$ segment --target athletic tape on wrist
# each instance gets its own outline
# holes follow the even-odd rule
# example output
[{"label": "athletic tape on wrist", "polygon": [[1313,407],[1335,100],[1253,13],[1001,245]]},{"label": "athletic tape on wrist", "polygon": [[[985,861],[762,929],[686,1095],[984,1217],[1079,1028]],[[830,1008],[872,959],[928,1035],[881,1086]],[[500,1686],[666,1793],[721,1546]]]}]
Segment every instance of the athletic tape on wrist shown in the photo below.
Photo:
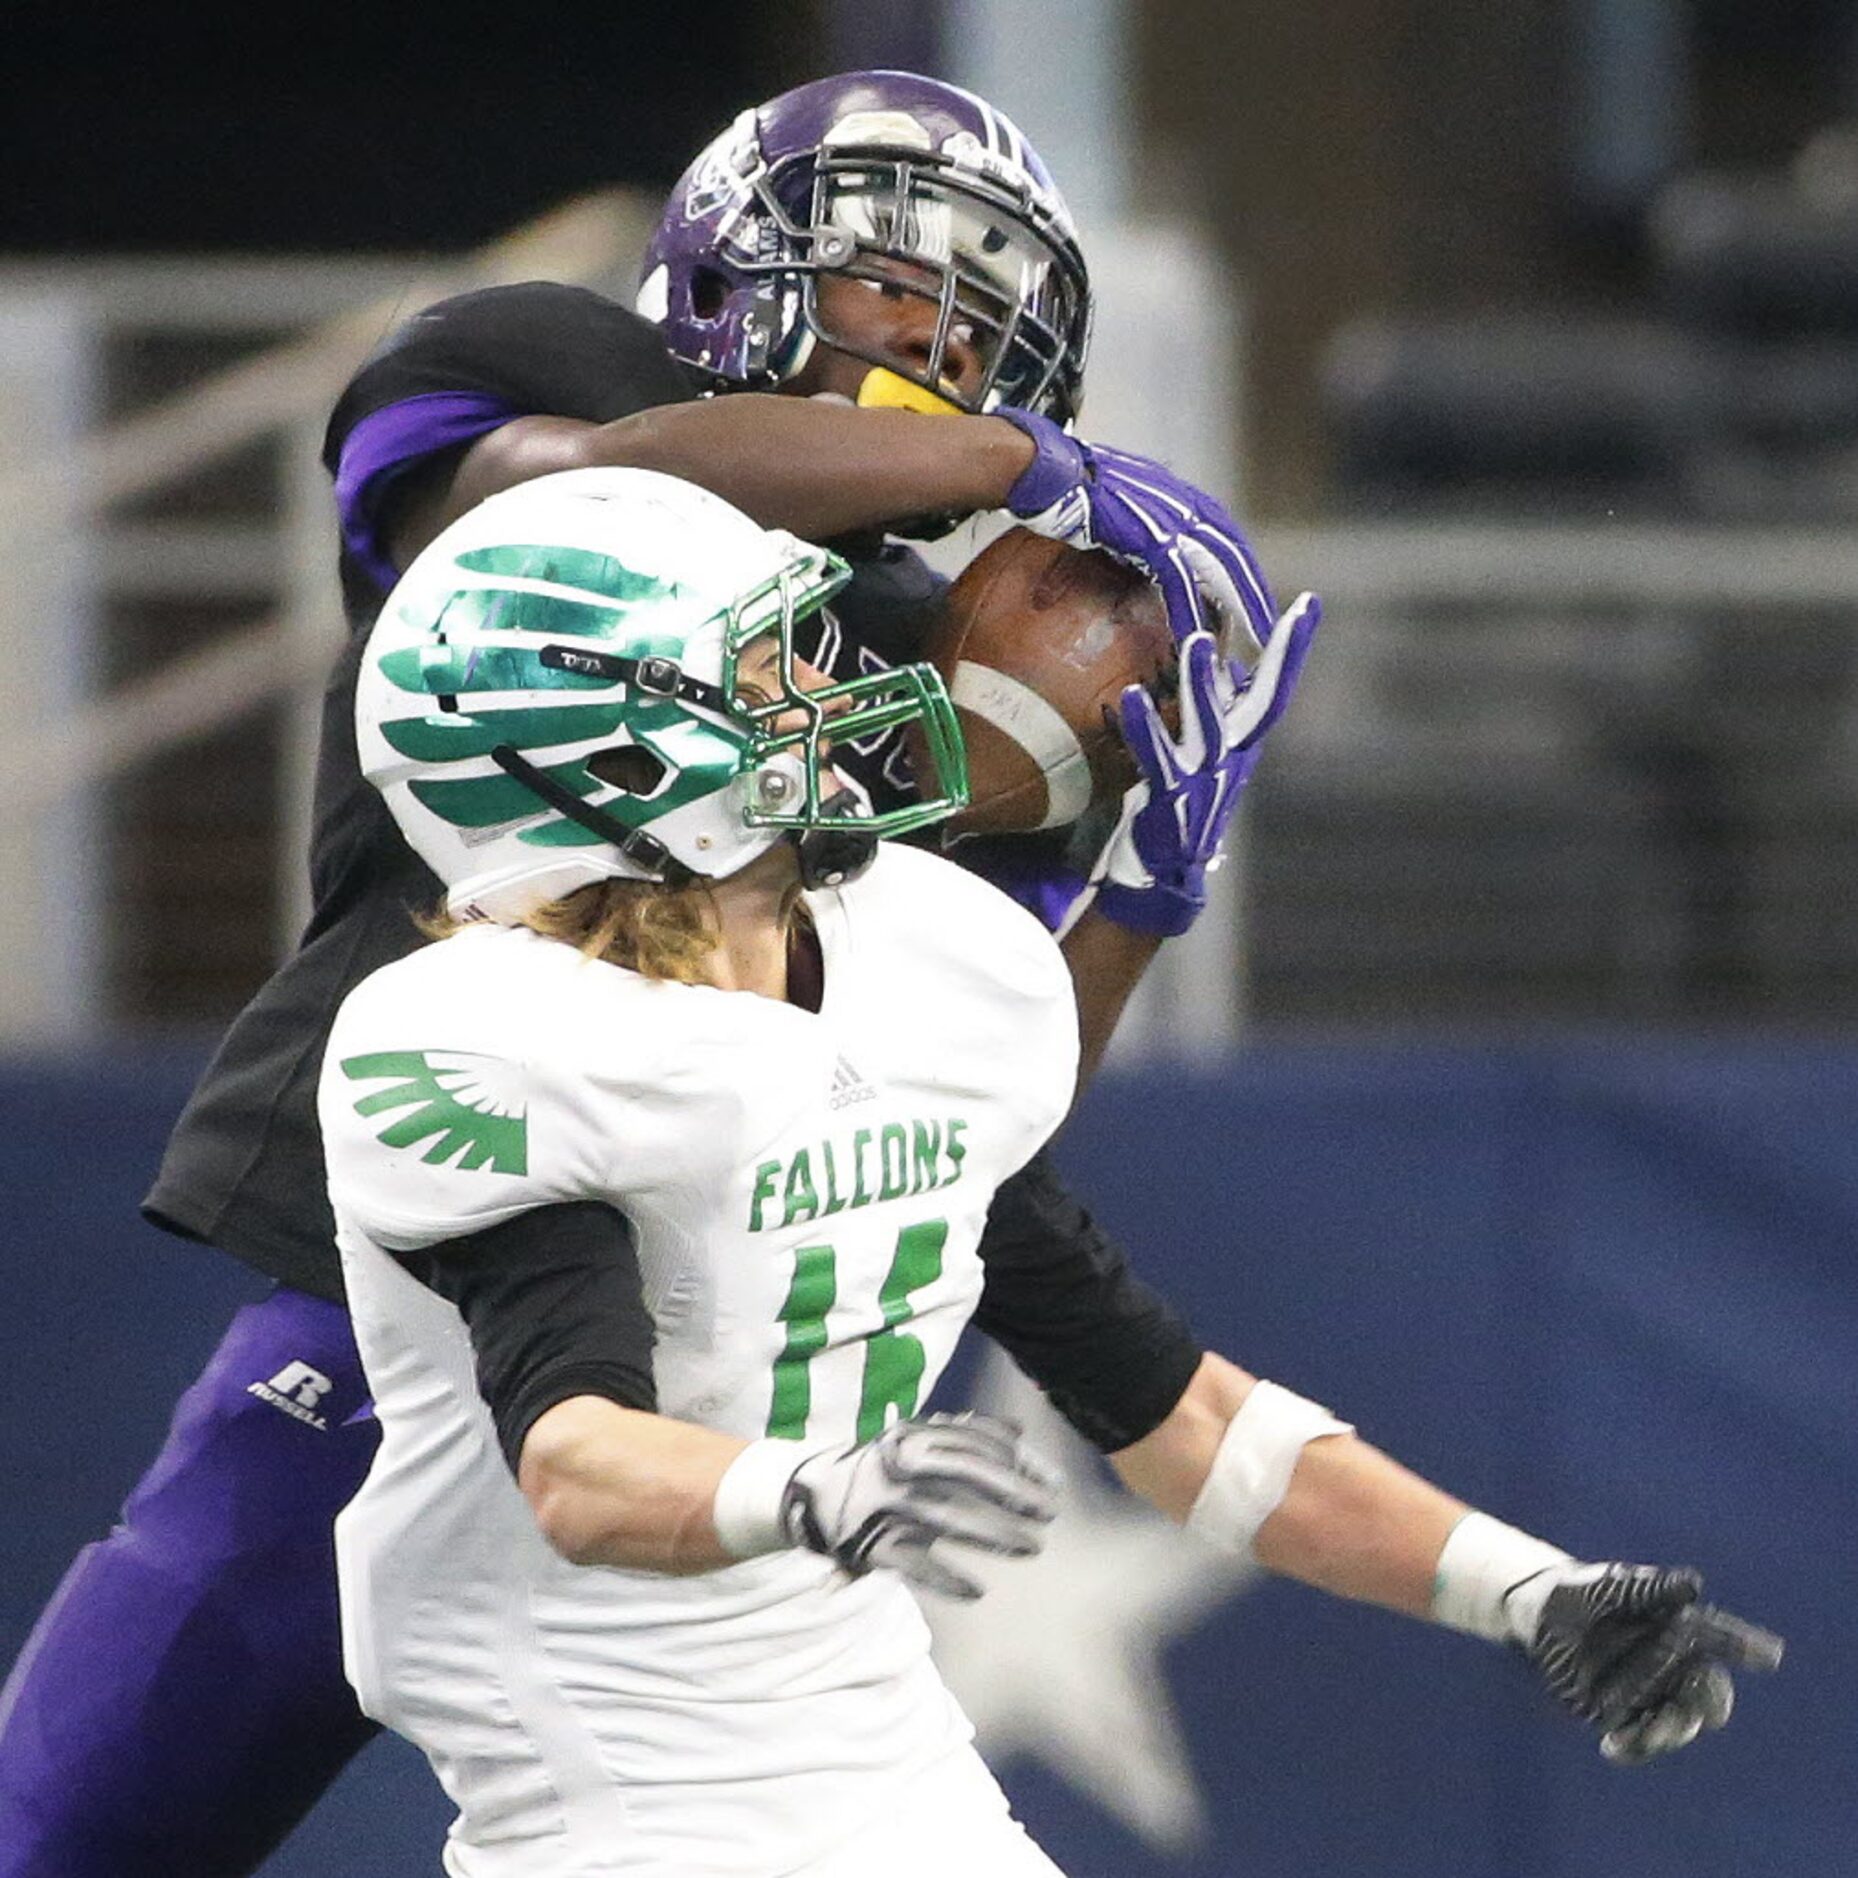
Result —
[{"label": "athletic tape on wrist", "polygon": [[1552,1586],[1551,1568],[1571,1562],[1569,1553],[1475,1510],[1460,1520],[1447,1538],[1436,1567],[1431,1613],[1437,1623],[1497,1642],[1532,1643],[1542,1607]]},{"label": "athletic tape on wrist", "polygon": [[792,1543],[782,1519],[784,1496],[796,1469],[820,1449],[817,1445],[778,1439],[754,1440],[736,1456],[717,1484],[711,1514],[719,1543],[733,1558],[746,1559],[788,1547]]},{"label": "athletic tape on wrist", "polygon": [[1352,1425],[1336,1420],[1329,1410],[1271,1382],[1257,1381],[1226,1430],[1186,1522],[1187,1529],[1220,1549],[1249,1554],[1257,1532],[1284,1498],[1303,1447],[1316,1437],[1352,1433]]}]

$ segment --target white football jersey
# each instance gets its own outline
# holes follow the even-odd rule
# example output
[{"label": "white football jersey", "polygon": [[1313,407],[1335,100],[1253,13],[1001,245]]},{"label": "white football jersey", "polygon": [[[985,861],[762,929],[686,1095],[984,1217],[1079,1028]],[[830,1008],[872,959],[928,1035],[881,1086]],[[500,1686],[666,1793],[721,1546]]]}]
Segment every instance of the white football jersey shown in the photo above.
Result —
[{"label": "white football jersey", "polygon": [[819,1013],[753,995],[648,980],[521,929],[476,926],[375,973],[345,1000],[324,1061],[320,1103],[332,1199],[352,1312],[384,1434],[377,1462],[337,1529],[348,1669],[366,1710],[424,1747],[461,1812],[446,1856],[456,1878],[598,1873],[775,1878],[843,1840],[970,1732],[929,1663],[925,1627],[903,1583],[884,1571],[850,1581],[820,1556],[796,1550],[685,1578],[567,1564],[544,1541],[500,1453],[460,1314],[386,1255],[492,1226],[551,1202],[609,1201],[632,1221],[655,1335],[659,1411],[745,1437],[861,1439],[920,1408],[982,1289],[977,1247],[992,1192],[1057,1128],[1074,1092],[1078,1031],[1069,975],[1050,936],[998,891],[935,856],[886,845],[867,875],[841,890],[808,895],[825,962]]}]

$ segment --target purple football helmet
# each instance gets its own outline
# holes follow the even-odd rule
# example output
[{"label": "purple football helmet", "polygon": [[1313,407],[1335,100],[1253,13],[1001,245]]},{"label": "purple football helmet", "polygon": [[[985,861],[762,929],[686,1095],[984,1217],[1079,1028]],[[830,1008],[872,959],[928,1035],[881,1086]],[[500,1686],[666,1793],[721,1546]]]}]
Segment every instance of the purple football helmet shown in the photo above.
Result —
[{"label": "purple football helmet", "polygon": [[[898,363],[843,341],[821,318],[815,283],[828,272],[920,294],[939,308],[930,357],[907,377],[970,413],[1011,405],[1042,411],[1063,424],[1076,414],[1091,320],[1091,294],[1071,218],[1042,160],[1013,123],[979,98],[948,84],[906,72],[849,73],[804,85],[745,112],[700,154],[674,188],[644,258],[638,308],[663,328],[671,352],[724,387],[771,388],[795,374],[819,341],[898,371]],[[984,369],[977,391],[960,395],[942,368],[952,336],[975,349]]]}]

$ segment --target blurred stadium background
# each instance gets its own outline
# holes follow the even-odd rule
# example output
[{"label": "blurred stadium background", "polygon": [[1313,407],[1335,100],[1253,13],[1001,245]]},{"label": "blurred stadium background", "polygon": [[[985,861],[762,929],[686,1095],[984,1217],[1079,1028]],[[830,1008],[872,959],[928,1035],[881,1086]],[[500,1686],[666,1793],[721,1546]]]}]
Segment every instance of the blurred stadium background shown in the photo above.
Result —
[{"label": "blurred stadium background", "polygon": [[[0,776],[0,1158],[12,1204],[0,1459],[0,1655],[10,1656],[73,1548],[104,1526],[248,1278],[141,1228],[133,1208],[193,1070],[300,921],[306,780],[320,670],[341,630],[317,437],[333,394],[389,322],[461,284],[551,274],[623,290],[662,188],[743,103],[839,66],[912,64],[982,90],[1030,131],[1073,198],[1102,299],[1086,431],[1161,454],[1236,499],[1282,592],[1318,587],[1331,616],[1210,918],[1160,971],[1068,1146],[1103,1212],[1222,1348],[1344,1407],[1371,1436],[1470,1495],[1579,1549],[1695,1558],[1728,1603],[1790,1635],[1791,1659],[1725,1738],[1650,1774],[1614,1774],[1492,1653],[1188,1561],[1093,1501],[1043,1602],[1043,1655],[999,1632],[947,1642],[1025,1816],[1076,1876],[1367,1873],[1462,1878],[1858,1874],[1853,1528],[1858,1512],[1858,891],[1858,7],[1849,0],[1320,0],[1292,9],[1184,0],[793,0],[783,8],[445,4],[121,12],[18,0],[0,67]],[[372,1751],[270,1876],[430,1872],[445,1810],[408,1754]]]}]

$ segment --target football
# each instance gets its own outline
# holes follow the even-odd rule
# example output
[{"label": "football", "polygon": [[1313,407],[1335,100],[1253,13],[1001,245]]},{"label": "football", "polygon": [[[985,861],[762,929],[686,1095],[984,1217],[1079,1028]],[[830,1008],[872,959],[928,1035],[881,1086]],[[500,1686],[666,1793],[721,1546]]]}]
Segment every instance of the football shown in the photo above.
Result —
[{"label": "football", "polygon": [[1150,686],[1172,722],[1177,655],[1160,591],[1141,572],[1100,551],[1086,551],[1016,528],[989,545],[954,581],[927,652],[948,686],[966,743],[971,793],[969,806],[945,824],[948,837],[1061,828],[1117,799],[1136,779],[1134,762],[1115,724],[1120,693],[1132,682]]}]

